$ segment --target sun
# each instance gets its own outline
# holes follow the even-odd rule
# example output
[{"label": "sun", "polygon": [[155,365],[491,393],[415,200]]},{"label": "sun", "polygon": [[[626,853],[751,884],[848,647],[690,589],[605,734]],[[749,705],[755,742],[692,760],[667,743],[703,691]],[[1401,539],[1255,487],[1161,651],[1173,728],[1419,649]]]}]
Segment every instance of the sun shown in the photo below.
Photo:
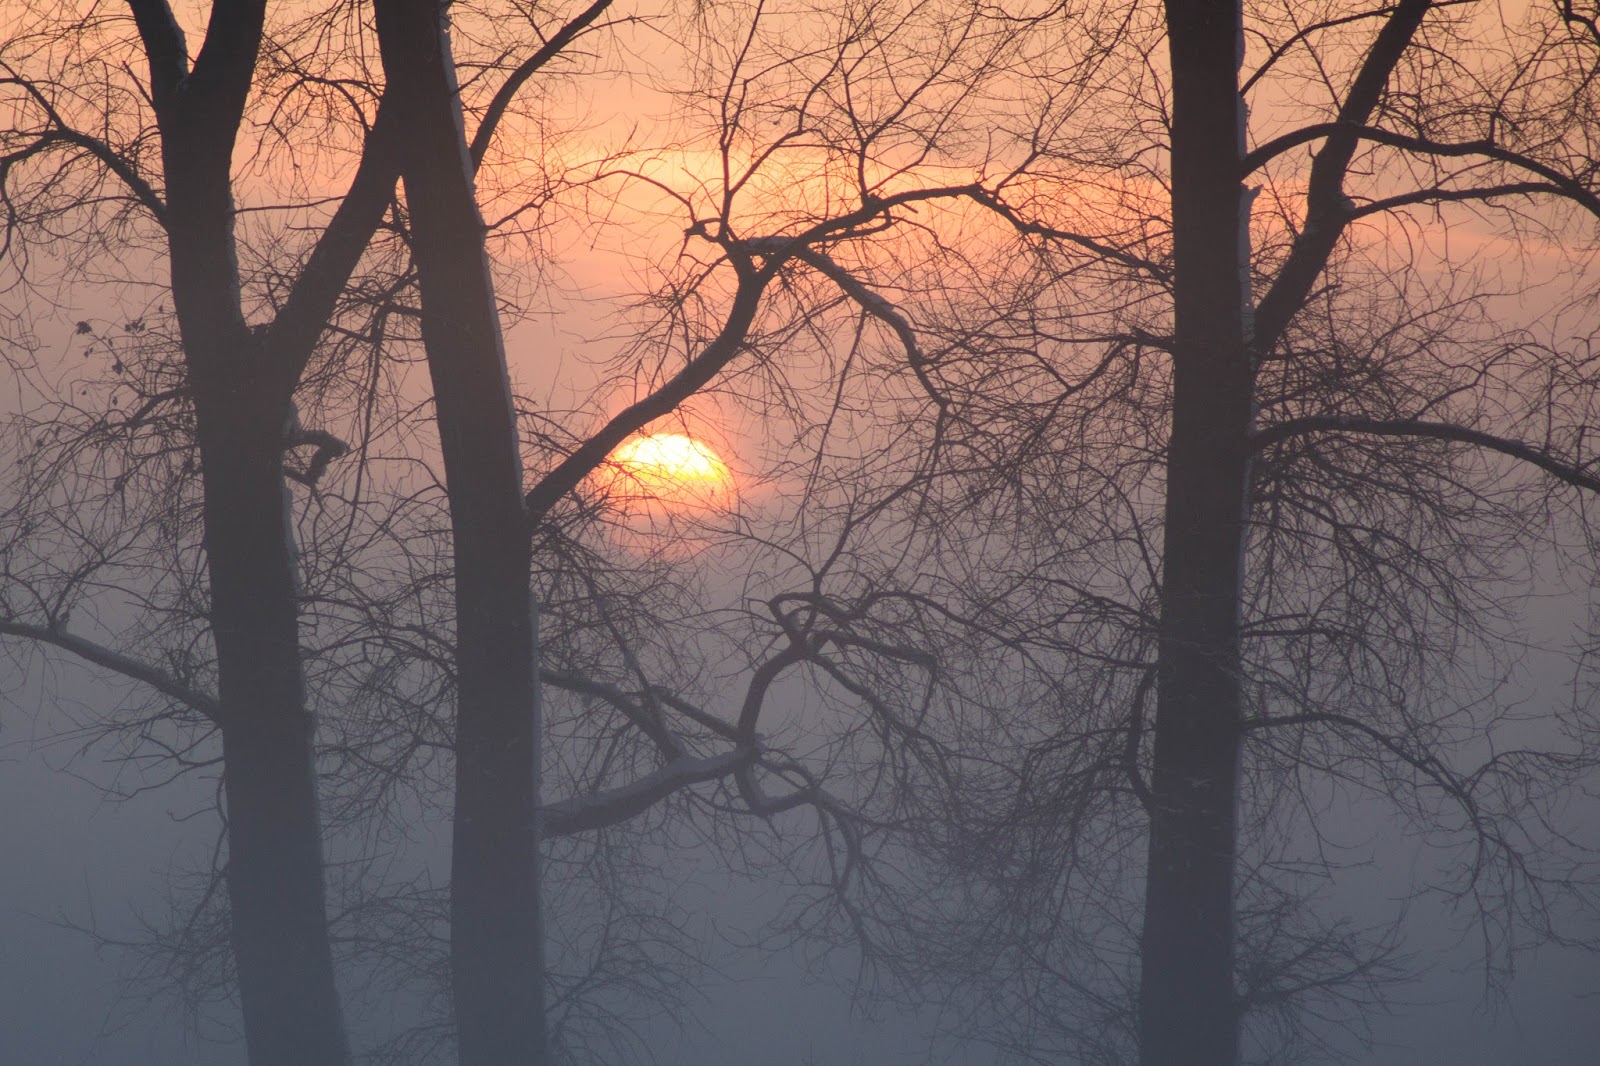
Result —
[{"label": "sun", "polygon": [[661,433],[635,436],[621,444],[609,457],[615,473],[604,481],[609,495],[656,501],[671,506],[698,508],[726,507],[731,498],[733,481],[730,470],[713,449],[701,441],[679,433]]}]

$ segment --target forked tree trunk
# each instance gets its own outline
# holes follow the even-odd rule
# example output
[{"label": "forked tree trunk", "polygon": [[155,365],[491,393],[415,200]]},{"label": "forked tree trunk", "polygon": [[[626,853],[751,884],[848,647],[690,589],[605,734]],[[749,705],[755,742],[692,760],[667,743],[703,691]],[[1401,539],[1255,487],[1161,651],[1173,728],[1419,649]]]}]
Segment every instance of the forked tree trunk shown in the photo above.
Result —
[{"label": "forked tree trunk", "polygon": [[255,65],[265,8],[259,0],[217,7],[201,58],[190,71],[183,42],[165,2],[133,0],[132,6],[151,66],[151,95],[160,125],[172,291],[195,411],[204,498],[204,537],[210,588],[210,621],[216,647],[226,809],[231,933],[250,1062],[255,1066],[340,1066],[348,1060],[327,928],[314,764],[313,725],[306,705],[297,629],[297,573],[281,461],[295,375],[273,358],[242,315],[234,241],[231,157]]},{"label": "forked tree trunk", "polygon": [[1235,1066],[1239,1048],[1239,1022],[1234,993],[1233,879],[1237,764],[1240,740],[1240,599],[1249,474],[1248,436],[1252,413],[1252,372],[1242,304],[1240,134],[1237,85],[1238,0],[1167,0],[1167,17],[1172,74],[1172,192],[1175,308],[1173,422],[1167,462],[1164,558],[1148,869],[1142,949],[1139,1029],[1141,1066]]},{"label": "forked tree trunk", "polygon": [[443,6],[436,0],[377,0],[377,25],[386,75],[410,122],[410,148],[402,168],[422,305],[422,330],[434,391],[453,530],[457,626],[456,782],[451,897],[453,991],[461,1066],[542,1066],[549,1061],[543,994],[544,973],[537,809],[538,801],[537,668],[530,583],[530,544],[517,432],[499,321],[463,130]]}]

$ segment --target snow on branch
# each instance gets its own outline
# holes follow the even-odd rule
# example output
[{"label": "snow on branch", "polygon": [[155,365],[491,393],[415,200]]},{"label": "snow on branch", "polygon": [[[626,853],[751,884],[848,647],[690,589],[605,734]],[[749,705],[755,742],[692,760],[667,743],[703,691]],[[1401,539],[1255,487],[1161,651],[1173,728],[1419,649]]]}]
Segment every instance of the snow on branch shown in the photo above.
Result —
[{"label": "snow on branch", "polygon": [[142,683],[201,714],[214,723],[221,723],[221,706],[214,696],[195,689],[157,668],[82,637],[53,626],[41,626],[0,619],[0,635],[26,639],[60,648],[88,662]]},{"label": "snow on branch", "polygon": [[750,746],[742,746],[714,756],[699,758],[682,757],[670,761],[655,771],[625,785],[548,804],[543,808],[545,837],[565,836],[618,824],[644,812],[656,803],[684,787],[728,776],[755,759],[756,749]]}]

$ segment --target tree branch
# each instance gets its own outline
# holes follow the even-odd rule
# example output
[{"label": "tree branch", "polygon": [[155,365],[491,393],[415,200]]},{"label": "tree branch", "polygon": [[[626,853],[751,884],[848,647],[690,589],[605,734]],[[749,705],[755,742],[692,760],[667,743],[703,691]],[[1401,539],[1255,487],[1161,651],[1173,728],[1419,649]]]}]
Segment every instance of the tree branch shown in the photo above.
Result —
[{"label": "tree branch", "polygon": [[44,112],[49,126],[33,145],[0,161],[0,166],[27,156],[39,153],[55,142],[70,144],[84,149],[101,162],[126,184],[137,200],[151,212],[157,222],[165,226],[165,205],[155,190],[132,166],[127,159],[117,153],[104,141],[71,128],[38,85],[13,72],[9,77],[0,78],[0,85],[14,85],[29,95]]},{"label": "tree branch", "polygon": [[562,671],[541,669],[540,682],[572,693],[601,701],[613,707],[649,738],[661,754],[669,758],[682,751],[682,743],[666,724],[650,714],[626,692],[618,687],[583,676]]},{"label": "tree branch", "polygon": [[46,134],[45,139],[72,144],[84,149],[100,161],[127,186],[137,201],[148,210],[158,223],[164,227],[166,223],[166,212],[165,205],[153,187],[140,175],[136,172],[126,159],[115,152],[105,142],[74,130],[62,128]]},{"label": "tree branch", "polygon": [[1600,45],[1600,23],[1595,16],[1587,16],[1578,14],[1572,0],[1561,0],[1560,7],[1560,13],[1564,22],[1570,26],[1579,26],[1585,28],[1594,39],[1596,43]]},{"label": "tree branch", "polygon": [[1351,210],[1350,217],[1354,220],[1411,205],[1430,205],[1447,202],[1468,202],[1494,200],[1501,197],[1519,195],[1529,196],[1541,193],[1562,193],[1561,189],[1547,182],[1513,182],[1473,189],[1429,189],[1380,199]]},{"label": "tree branch", "polygon": [[812,266],[838,285],[865,313],[884,323],[895,333],[905,350],[910,367],[924,391],[939,408],[946,409],[950,402],[939,390],[936,384],[928,375],[928,360],[921,349],[914,330],[909,321],[885,298],[872,290],[822,252],[814,249],[805,249],[796,255],[800,260]]},{"label": "tree branch", "polygon": [[1095,239],[1073,232],[1053,228],[1038,222],[1024,219],[1011,207],[989,193],[980,191],[968,194],[971,199],[995,212],[1011,225],[1019,234],[1074,244],[1088,251],[1147,274],[1163,284],[1170,284],[1171,278],[1170,272],[1155,262],[1122,250]]},{"label": "tree branch", "polygon": [[349,189],[307,259],[286,300],[269,328],[268,343],[290,383],[297,382],[329,321],[338,300],[390,205],[399,175],[399,145],[405,134],[403,120],[386,89],[372,126],[365,139],[361,156]]},{"label": "tree branch", "polygon": [[680,371],[658,389],[617,414],[558,465],[543,476],[525,496],[529,534],[553,506],[605,460],[607,456],[630,435],[656,419],[671,413],[681,402],[698,391],[738,355],[754,319],[765,286],[777,272],[773,263],[758,271],[746,271],[741,279],[727,319],[718,335]]},{"label": "tree branch", "polygon": [[182,95],[185,105],[201,109],[196,117],[214,134],[226,130],[230,149],[240,123],[255,73],[265,20],[266,0],[213,0],[203,42],[194,62]]},{"label": "tree branch", "polygon": [[753,762],[758,752],[753,746],[742,746],[718,755],[704,758],[680,758],[672,760],[657,770],[625,785],[586,796],[570,798],[544,807],[543,835],[547,837],[564,836],[618,824],[642,813],[658,802],[684,787],[725,777]]},{"label": "tree branch", "polygon": [[189,72],[185,38],[167,0],[127,0],[142,42],[150,70],[152,102],[159,112],[169,106]]},{"label": "tree branch", "polygon": [[1557,186],[1562,194],[1600,218],[1600,197],[1571,177],[1526,155],[1499,146],[1488,140],[1461,142],[1441,142],[1360,124],[1353,125],[1341,121],[1308,126],[1263,145],[1247,155],[1242,165],[1245,176],[1275,156],[1298,145],[1322,138],[1348,134],[1357,139],[1442,157],[1461,157],[1477,155],[1527,171]]},{"label": "tree branch", "polygon": [[1239,90],[1240,96],[1244,95],[1296,44],[1323,30],[1337,27],[1368,19],[1391,16],[1396,8],[1389,6],[1319,21],[1306,26],[1275,47],[1257,69],[1244,81]]},{"label": "tree branch", "polygon": [[[1432,0],[1401,0],[1378,34],[1348,92],[1324,144],[1313,161],[1306,196],[1306,221],[1276,279],[1256,308],[1252,344],[1257,356],[1271,349],[1293,316],[1299,311],[1349,220],[1343,189],[1344,178],[1361,138],[1359,134],[1377,106],[1383,89],[1429,9]],[[1251,169],[1241,166],[1241,180]]]},{"label": "tree branch", "polygon": [[[739,282],[725,324],[715,338],[677,374],[657,390],[623,410],[538,481],[525,497],[529,534],[553,507],[630,435],[652,421],[666,415],[711,380],[740,353],[759,306],[762,293],[786,260],[799,257],[812,246],[857,236],[860,228],[900,206],[938,199],[964,197],[977,199],[984,194],[980,186],[968,185],[914,189],[887,197],[867,197],[859,208],[834,218],[820,221],[795,235],[770,235],[747,239],[725,237],[720,240],[739,274]],[[704,225],[697,223],[690,231],[705,235]],[[760,256],[764,263],[757,269],[751,258]]]},{"label": "tree branch", "polygon": [[0,620],[0,636],[12,636],[58,647],[94,665],[102,667],[144,684],[199,713],[215,724],[221,724],[222,709],[215,697],[194,689],[153,666],[56,627]]},{"label": "tree branch", "polygon": [[513,71],[492,98],[470,145],[469,154],[474,170],[480,166],[500,122],[515,95],[526,81],[592,24],[611,4],[614,0],[596,0],[576,17],[567,23],[536,52]]},{"label": "tree branch", "polygon": [[1340,416],[1307,416],[1272,425],[1252,434],[1251,449],[1258,453],[1289,438],[1317,433],[1344,433],[1429,439],[1468,444],[1485,448],[1534,465],[1562,482],[1589,491],[1600,492],[1600,478],[1589,473],[1584,467],[1565,462],[1537,448],[1489,433],[1451,424],[1406,420],[1388,420]]}]

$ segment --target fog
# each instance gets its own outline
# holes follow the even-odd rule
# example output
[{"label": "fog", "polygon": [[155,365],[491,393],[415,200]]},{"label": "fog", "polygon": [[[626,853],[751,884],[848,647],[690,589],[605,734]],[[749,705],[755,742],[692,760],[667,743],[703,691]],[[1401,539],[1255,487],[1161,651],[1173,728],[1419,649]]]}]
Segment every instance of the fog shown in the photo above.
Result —
[{"label": "fog", "polygon": [[[120,949],[95,943],[133,937],[170,917],[173,872],[203,866],[216,837],[212,782],[193,778],[120,800],[107,794],[131,792],[140,777],[94,758],[75,757],[74,742],[58,736],[65,722],[56,707],[26,693],[37,686],[15,677],[0,756],[0,928],[0,1020],[5,1062],[36,1066],[233,1066],[246,1062],[231,1003],[188,1014],[168,997],[143,998]],[[920,1063],[981,1064],[1002,1061],[990,1050],[951,1039],[936,1006],[911,1015],[852,995],[856,956],[846,949],[817,960],[815,949],[759,950],[744,948],[781,907],[785,888],[728,876],[716,855],[678,850],[659,891],[679,893],[696,918],[710,956],[685,1013],[640,1024],[655,1061],[666,1066],[867,1066]],[[1501,1066],[1509,1062],[1584,1066],[1600,1044],[1600,963],[1587,951],[1546,946],[1522,954],[1506,994],[1488,990],[1475,937],[1438,900],[1424,899],[1408,909],[1404,945],[1421,976],[1393,989],[1387,1007],[1370,1015],[1372,1047],[1335,1035],[1351,1061],[1379,1066]],[[1328,836],[1371,843],[1374,863],[1342,876],[1328,905],[1360,923],[1384,921],[1422,859],[1415,842],[1394,836],[1380,807],[1372,805],[1334,820]],[[105,704],[113,692],[71,677],[61,679],[56,703]],[[414,1020],[378,1009],[351,1030],[356,1046]],[[1562,676],[1548,654],[1529,687],[1549,690]],[[1570,621],[1570,602],[1554,602],[1542,630]],[[444,850],[435,844],[431,860],[443,871]],[[447,840],[447,826],[432,829],[435,840]],[[1311,1063],[1340,1061],[1315,1055]]]},{"label": "fog", "polygon": [[[173,820],[201,798],[174,787],[123,803],[109,804],[90,783],[51,767],[52,751],[29,748],[20,723],[9,721],[5,762],[0,765],[1,900],[0,1024],[6,1061],[24,1066],[232,1066],[245,1062],[241,1044],[228,1041],[229,1012],[214,1011],[198,1035],[171,1002],[136,1003],[123,999],[116,950],[98,950],[79,926],[92,926],[108,938],[138,932],[140,916],[164,916],[169,864],[209,848],[215,829],[204,820]],[[1488,999],[1470,947],[1434,919],[1415,914],[1407,947],[1433,972],[1399,991],[1388,1015],[1375,1018],[1373,1052],[1353,1051],[1353,1060],[1378,1066],[1502,1066],[1510,1062],[1584,1066],[1600,1045],[1597,964],[1587,952],[1543,948],[1523,960],[1508,999]],[[659,1062],[672,1066],[866,1066],[921,1063],[989,1063],[994,1056],[938,1038],[936,1014],[910,1018],[855,1005],[847,991],[810,973],[799,958],[783,952],[759,961],[726,949],[718,977],[707,978],[683,1027],[661,1023],[649,1028]],[[705,906],[730,930],[751,932],[763,909],[747,885],[718,885],[708,864],[702,864]],[[843,959],[833,970],[847,978],[851,967]]]}]

